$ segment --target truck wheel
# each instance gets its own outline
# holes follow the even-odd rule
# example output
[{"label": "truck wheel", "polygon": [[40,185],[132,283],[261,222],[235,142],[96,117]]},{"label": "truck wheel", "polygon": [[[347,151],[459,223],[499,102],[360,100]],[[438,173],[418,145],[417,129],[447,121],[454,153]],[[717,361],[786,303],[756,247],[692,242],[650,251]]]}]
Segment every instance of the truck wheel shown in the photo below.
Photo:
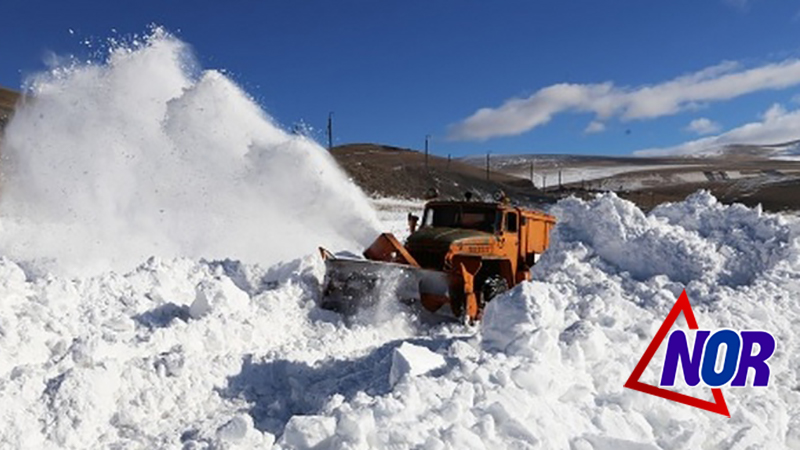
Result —
[{"label": "truck wheel", "polygon": [[492,300],[495,297],[505,292],[509,289],[508,284],[506,279],[499,275],[492,275],[486,279],[482,286],[481,292],[482,294],[482,303],[485,304]]}]

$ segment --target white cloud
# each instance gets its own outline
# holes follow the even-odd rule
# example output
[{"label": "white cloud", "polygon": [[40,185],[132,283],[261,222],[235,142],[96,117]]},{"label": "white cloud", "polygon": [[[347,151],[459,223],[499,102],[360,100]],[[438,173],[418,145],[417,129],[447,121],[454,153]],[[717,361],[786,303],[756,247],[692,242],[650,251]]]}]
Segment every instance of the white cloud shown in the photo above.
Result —
[{"label": "white cloud", "polygon": [[635,87],[618,87],[610,82],[595,84],[576,84],[562,83],[543,88],[526,98],[511,98],[497,108],[482,108],[450,128],[450,138],[457,140],[484,140],[496,137],[517,135],[548,123],[555,115],[566,112],[592,112],[602,121],[617,116],[624,120],[655,118],[697,108],[699,104],[725,100],[762,90],[777,90],[800,84],[800,60],[790,59],[784,61],[743,70],[737,62],[726,62],[658,84]]},{"label": "white cloud", "polygon": [[605,131],[606,127],[604,123],[597,121],[591,121],[585,129],[584,132],[586,134],[600,133],[604,131]]},{"label": "white cloud", "polygon": [[787,111],[781,104],[775,103],[766,111],[760,116],[764,122],[768,122],[772,121],[782,116],[786,115]]},{"label": "white cloud", "polygon": [[685,130],[691,132],[701,135],[717,133],[721,130],[720,124],[711,120],[707,118],[697,118],[699,119],[692,120]]},{"label": "white cloud", "polygon": [[677,146],[665,148],[657,148],[642,150],[633,153],[639,156],[688,155],[707,153],[731,144],[742,144],[765,145],[785,143],[800,139],[800,110],[787,111],[784,107],[778,104],[773,104],[761,117],[761,121],[749,123],[716,136],[707,137],[687,142]]}]

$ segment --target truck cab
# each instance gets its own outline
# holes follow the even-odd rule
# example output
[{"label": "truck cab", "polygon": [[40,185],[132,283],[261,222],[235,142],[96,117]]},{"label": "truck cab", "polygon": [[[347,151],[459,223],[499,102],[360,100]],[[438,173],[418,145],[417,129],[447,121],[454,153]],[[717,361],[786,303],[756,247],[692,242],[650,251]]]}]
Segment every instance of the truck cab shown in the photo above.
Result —
[{"label": "truck cab", "polygon": [[405,247],[421,267],[436,270],[447,270],[452,267],[454,258],[470,256],[481,259],[481,267],[476,277],[477,286],[481,286],[489,280],[496,284],[502,282],[509,287],[529,278],[529,270],[535,263],[537,258],[548,246],[550,229],[555,225],[555,218],[546,214],[509,205],[504,203],[452,201],[433,201],[426,204],[420,227],[408,237]]}]

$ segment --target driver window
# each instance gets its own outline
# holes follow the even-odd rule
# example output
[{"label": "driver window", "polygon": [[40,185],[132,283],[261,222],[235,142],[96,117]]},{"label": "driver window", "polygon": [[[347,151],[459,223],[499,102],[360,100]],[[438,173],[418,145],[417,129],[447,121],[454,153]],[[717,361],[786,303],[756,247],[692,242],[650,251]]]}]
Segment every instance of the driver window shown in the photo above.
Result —
[{"label": "driver window", "polygon": [[426,209],[423,216],[423,227],[429,227],[433,226],[433,211],[430,209]]},{"label": "driver window", "polygon": [[511,232],[517,232],[518,230],[518,218],[516,213],[508,213],[506,216],[506,231]]}]

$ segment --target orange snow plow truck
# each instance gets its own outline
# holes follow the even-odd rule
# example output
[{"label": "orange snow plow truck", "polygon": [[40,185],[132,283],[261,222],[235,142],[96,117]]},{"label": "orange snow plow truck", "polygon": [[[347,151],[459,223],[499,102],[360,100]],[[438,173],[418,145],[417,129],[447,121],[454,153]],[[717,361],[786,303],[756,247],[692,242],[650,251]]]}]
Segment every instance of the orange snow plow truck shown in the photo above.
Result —
[{"label": "orange snow plow truck", "polygon": [[336,256],[320,247],[326,268],[321,307],[350,314],[363,306],[378,303],[382,298],[393,296],[407,302],[417,302],[431,312],[449,313],[467,322],[479,321],[486,304],[495,296],[523,281],[530,279],[530,269],[549,245],[549,232],[555,224],[555,218],[547,214],[509,205],[504,202],[433,201],[426,203],[421,225],[417,230],[418,217],[409,214],[410,234],[404,246],[390,233],[381,234],[363,253],[365,259]]}]

